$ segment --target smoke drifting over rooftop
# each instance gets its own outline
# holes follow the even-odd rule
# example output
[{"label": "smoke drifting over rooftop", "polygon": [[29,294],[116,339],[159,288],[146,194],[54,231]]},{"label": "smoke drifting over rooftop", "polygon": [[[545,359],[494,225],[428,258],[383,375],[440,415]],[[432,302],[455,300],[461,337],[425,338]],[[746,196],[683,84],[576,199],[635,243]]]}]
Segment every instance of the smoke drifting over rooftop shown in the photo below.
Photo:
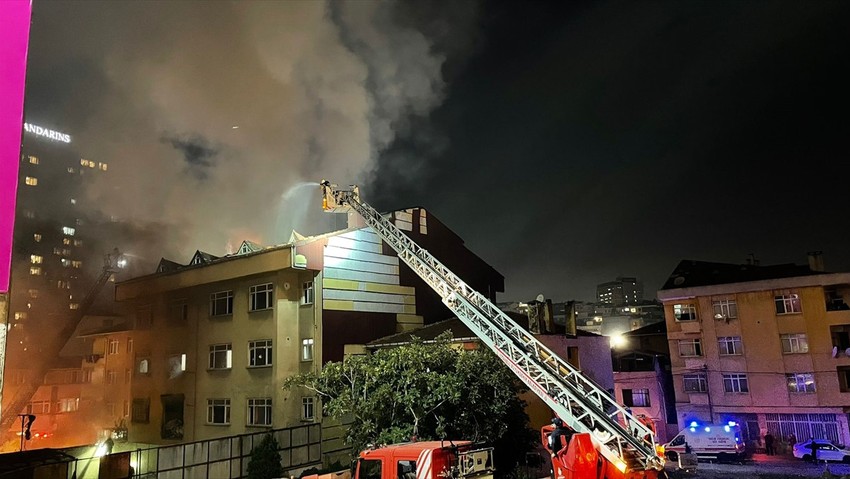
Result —
[{"label": "smoke drifting over rooftop", "polygon": [[[76,145],[87,157],[109,162],[110,172],[88,192],[107,214],[138,223],[160,222],[186,243],[180,249],[186,260],[196,248],[223,255],[227,244],[249,239],[264,244],[282,243],[289,239],[289,225],[308,235],[333,227],[332,218],[322,217],[317,206],[296,222],[289,211],[303,211],[308,201],[318,206],[318,191],[300,187],[295,194],[284,195],[292,186],[326,177],[344,184],[361,181],[374,165],[374,159],[395,140],[399,132],[409,135],[408,118],[426,116],[443,100],[445,54],[448,31],[427,23],[418,27],[407,5],[372,2],[269,2],[233,3],[179,2],[151,5],[121,2],[119,9],[108,3],[36,3],[33,19],[26,119],[42,124],[60,126],[74,135]],[[474,9],[466,8],[455,13],[474,18]],[[465,34],[452,29],[455,38]]]}]

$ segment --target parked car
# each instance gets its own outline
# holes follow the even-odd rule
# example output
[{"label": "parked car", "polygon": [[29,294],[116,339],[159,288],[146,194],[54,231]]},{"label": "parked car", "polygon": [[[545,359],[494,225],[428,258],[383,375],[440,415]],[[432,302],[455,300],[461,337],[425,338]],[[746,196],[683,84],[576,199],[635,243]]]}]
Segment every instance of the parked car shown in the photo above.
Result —
[{"label": "parked car", "polygon": [[850,463],[850,450],[845,449],[843,445],[836,445],[830,441],[825,439],[810,439],[808,440],[796,443],[793,447],[793,453],[794,457],[806,460],[812,460],[813,456],[812,444],[814,441],[816,448],[816,460],[827,461],[834,461]]}]

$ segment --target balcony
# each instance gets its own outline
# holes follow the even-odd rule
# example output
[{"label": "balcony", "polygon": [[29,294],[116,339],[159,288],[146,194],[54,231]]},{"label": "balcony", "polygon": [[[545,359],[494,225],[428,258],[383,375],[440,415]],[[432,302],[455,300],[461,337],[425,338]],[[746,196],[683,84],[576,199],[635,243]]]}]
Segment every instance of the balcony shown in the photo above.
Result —
[{"label": "balcony", "polygon": [[850,311],[850,305],[845,298],[850,298],[850,285],[844,284],[839,285],[824,286],[824,292],[826,312],[845,311]]}]

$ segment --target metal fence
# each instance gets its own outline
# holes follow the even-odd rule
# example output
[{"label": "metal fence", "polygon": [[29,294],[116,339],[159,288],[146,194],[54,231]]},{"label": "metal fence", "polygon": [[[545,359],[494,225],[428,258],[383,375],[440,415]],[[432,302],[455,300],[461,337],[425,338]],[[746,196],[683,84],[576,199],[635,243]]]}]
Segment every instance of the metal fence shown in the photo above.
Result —
[{"label": "metal fence", "polygon": [[837,414],[780,414],[772,413],[765,415],[767,430],[781,440],[786,440],[790,434],[794,434],[798,441],[804,441],[810,438],[826,439],[836,443],[840,442],[841,438]]}]

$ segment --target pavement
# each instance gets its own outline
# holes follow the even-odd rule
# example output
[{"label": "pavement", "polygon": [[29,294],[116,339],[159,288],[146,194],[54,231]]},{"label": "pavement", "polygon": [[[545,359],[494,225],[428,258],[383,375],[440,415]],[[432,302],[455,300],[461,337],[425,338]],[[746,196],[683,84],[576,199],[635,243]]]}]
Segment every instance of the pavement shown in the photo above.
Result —
[{"label": "pavement", "polygon": [[696,472],[692,473],[675,472],[670,475],[677,478],[720,479],[730,479],[744,477],[771,479],[786,478],[809,478],[822,477],[827,469],[834,475],[850,475],[850,464],[834,463],[822,463],[814,464],[805,462],[792,456],[769,456],[765,454],[754,454],[751,459],[746,461],[742,464],[734,464],[699,462]]}]

